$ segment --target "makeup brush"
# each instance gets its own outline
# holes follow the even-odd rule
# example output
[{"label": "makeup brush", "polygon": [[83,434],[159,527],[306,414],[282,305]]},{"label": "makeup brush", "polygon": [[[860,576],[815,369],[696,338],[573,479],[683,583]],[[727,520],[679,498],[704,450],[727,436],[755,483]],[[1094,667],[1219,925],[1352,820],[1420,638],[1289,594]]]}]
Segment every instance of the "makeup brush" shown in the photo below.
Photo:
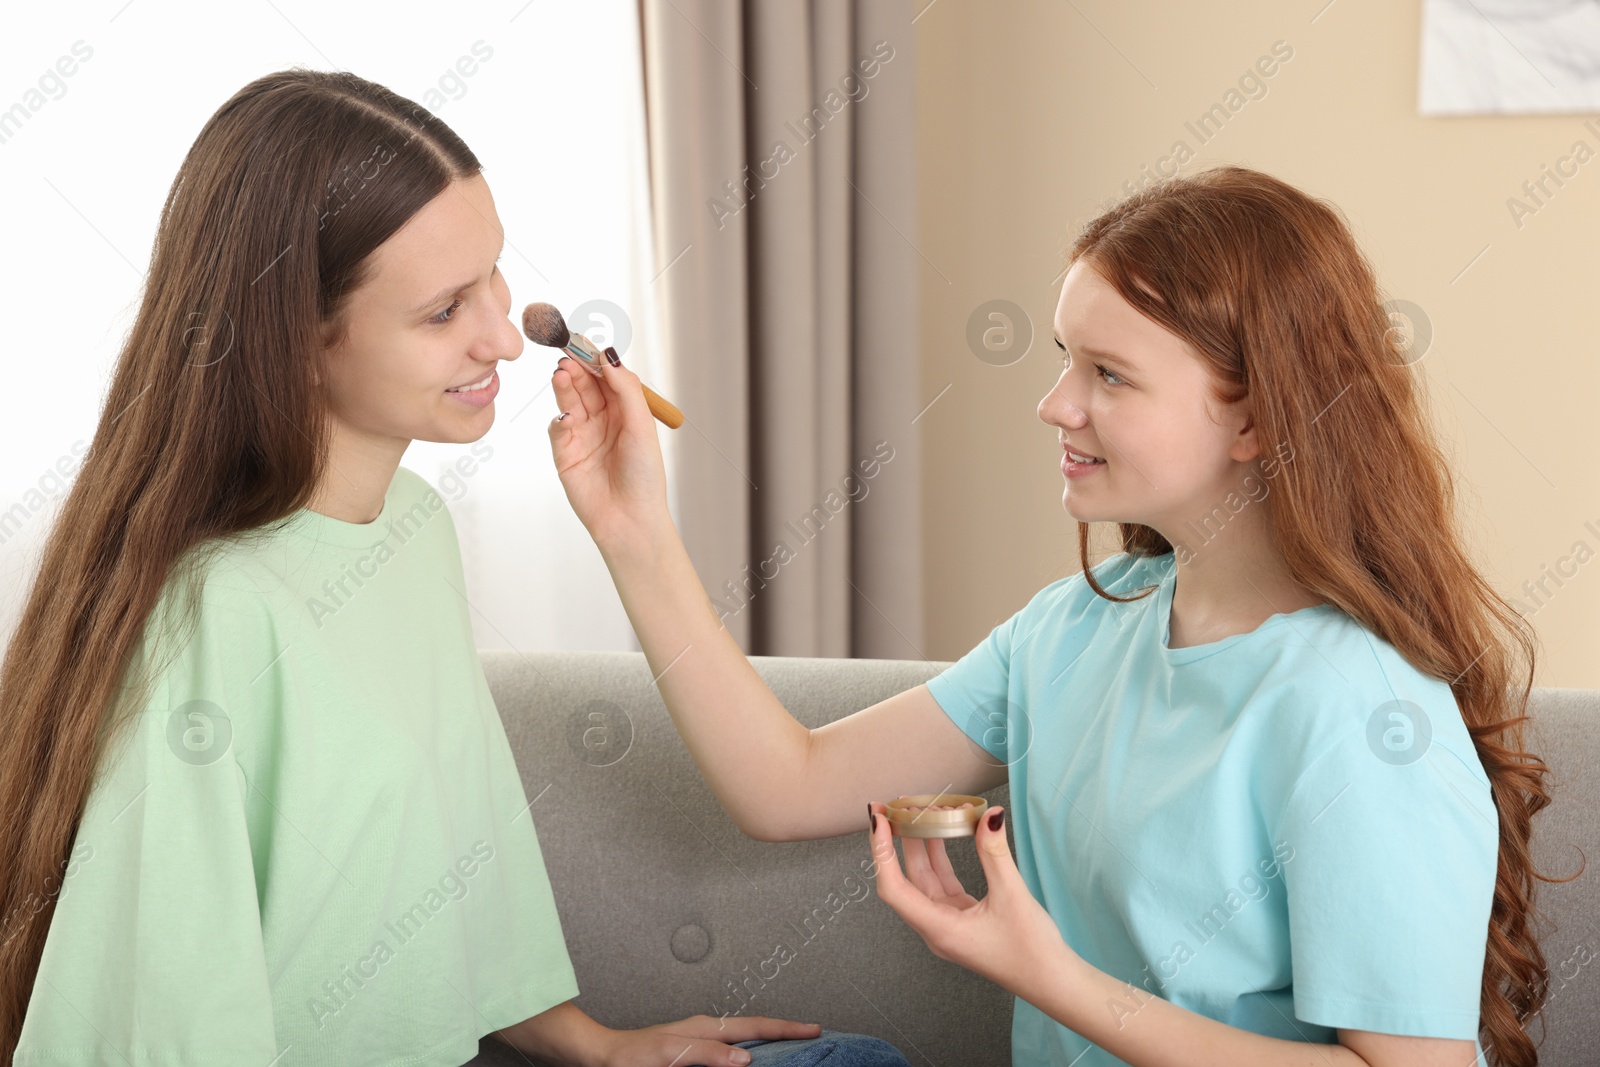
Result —
[{"label": "makeup brush", "polygon": [[[571,332],[558,309],[548,302],[529,303],[525,308],[522,323],[525,335],[537,344],[563,350],[598,378],[604,375],[598,363],[606,358],[585,336]],[[642,387],[649,409],[656,418],[670,428],[678,428],[684,423],[684,417],[681,411],[647,386]]]}]

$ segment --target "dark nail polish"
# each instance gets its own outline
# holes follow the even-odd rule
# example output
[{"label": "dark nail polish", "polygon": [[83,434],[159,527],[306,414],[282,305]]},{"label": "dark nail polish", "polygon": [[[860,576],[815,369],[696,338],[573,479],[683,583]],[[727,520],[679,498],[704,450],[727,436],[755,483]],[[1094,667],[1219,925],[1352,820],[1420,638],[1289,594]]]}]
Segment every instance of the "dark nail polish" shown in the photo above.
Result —
[{"label": "dark nail polish", "polygon": [[1004,812],[1001,810],[997,810],[988,815],[988,826],[991,831],[996,831],[1000,830],[1003,823]]},{"label": "dark nail polish", "polygon": [[876,827],[876,816],[869,803],[868,805],[869,817],[869,826],[871,831],[875,833]]},{"label": "dark nail polish", "polygon": [[613,367],[620,367],[621,363],[620,359],[614,347],[607,347],[604,351],[609,361]]}]

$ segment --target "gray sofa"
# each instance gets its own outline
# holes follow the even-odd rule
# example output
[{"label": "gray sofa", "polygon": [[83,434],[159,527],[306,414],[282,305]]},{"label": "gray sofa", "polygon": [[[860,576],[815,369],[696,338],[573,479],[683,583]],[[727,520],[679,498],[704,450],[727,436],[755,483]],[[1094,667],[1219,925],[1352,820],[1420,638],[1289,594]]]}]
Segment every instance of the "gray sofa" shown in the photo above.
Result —
[{"label": "gray sofa", "polygon": [[[915,933],[879,899],[862,863],[870,860],[864,832],[812,842],[764,843],[745,837],[716,803],[675,731],[640,653],[483,652],[484,667],[523,777],[581,990],[577,1004],[609,1027],[638,1027],[699,1014],[765,1014],[875,1035],[896,1044],[916,1067],[1009,1067],[1010,995],[972,973],[934,957]],[[1596,1067],[1600,1062],[1600,871],[1587,871],[1572,882],[1541,886],[1539,905],[1550,921],[1539,935],[1552,972],[1541,1063],[1548,1067]],[[1536,689],[1531,744],[1553,768],[1555,802],[1536,821],[1536,862],[1545,873],[1571,875],[1600,839],[1595,770],[1600,764],[1600,690]],[[948,665],[940,662],[752,657],[753,665],[791,712],[807,726],[822,725],[925,681]],[[968,841],[950,849],[958,875],[976,897],[985,893],[980,867]],[[484,1039],[472,1067],[526,1066],[527,1058],[492,1039]],[[991,803],[1008,804],[1007,788],[986,794]]]}]

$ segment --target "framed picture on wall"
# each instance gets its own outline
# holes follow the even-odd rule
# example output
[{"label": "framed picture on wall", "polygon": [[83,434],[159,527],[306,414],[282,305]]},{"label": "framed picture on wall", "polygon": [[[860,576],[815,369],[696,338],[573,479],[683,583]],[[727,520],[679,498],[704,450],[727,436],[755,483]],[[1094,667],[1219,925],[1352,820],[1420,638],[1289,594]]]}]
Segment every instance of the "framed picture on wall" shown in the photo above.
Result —
[{"label": "framed picture on wall", "polygon": [[1564,113],[1600,111],[1600,0],[1424,0],[1419,86],[1419,112],[1424,115],[1507,113]]}]

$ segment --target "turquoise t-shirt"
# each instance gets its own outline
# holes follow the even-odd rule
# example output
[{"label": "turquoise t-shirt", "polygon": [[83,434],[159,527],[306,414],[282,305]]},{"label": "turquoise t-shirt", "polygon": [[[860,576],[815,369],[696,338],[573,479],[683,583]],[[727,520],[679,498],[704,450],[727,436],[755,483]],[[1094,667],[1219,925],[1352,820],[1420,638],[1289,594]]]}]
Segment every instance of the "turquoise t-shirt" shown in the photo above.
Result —
[{"label": "turquoise t-shirt", "polygon": [[132,728],[101,762],[53,915],[13,1062],[20,1067],[181,1067],[216,1064],[301,1067],[454,1067],[476,1056],[480,1036],[532,1016],[579,994],[524,789],[475,649],[455,529],[442,499],[422,478],[402,466],[393,478],[377,521],[349,524],[308,510],[231,542],[206,567],[198,623],[187,641],[153,653],[154,635],[172,632],[175,583],[171,580],[136,652],[136,663],[176,658],[157,677]]},{"label": "turquoise t-shirt", "polygon": [[[1335,1027],[1477,1041],[1481,982],[1498,854],[1498,821],[1488,782],[1449,686],[1413,667],[1397,650],[1331,604],[1273,615],[1253,631],[1178,650],[1167,647],[1175,574],[1174,556],[1140,557],[1121,552],[1093,568],[1100,585],[1121,597],[1157,585],[1146,598],[1123,605],[1100,598],[1079,573],[1049,585],[960,660],[927,683],[937,702],[970,738],[1009,767],[1010,812],[1020,873],[1072,949],[1090,964],[1136,987],[1104,1010],[1125,1025],[1151,995],[1244,1030],[1290,1040],[1336,1043]],[[1099,1067],[1125,1063],[1019,998],[1014,1003],[1012,1060],[1017,1066]]]}]

